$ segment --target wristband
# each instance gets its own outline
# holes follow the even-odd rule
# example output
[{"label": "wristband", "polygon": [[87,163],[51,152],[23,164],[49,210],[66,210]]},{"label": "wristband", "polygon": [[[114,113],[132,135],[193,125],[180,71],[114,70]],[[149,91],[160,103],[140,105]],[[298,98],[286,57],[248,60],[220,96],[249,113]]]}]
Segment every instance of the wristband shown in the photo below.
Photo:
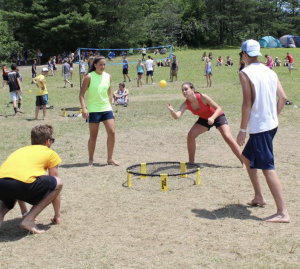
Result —
[{"label": "wristband", "polygon": [[244,129],[240,128],[240,132],[246,133],[246,129]]}]

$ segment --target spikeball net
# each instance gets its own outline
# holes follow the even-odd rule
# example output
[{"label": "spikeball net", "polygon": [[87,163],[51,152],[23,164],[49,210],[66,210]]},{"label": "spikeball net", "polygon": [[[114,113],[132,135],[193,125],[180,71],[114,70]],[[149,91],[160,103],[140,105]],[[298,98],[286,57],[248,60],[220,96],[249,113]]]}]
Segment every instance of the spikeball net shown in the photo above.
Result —
[{"label": "spikeball net", "polygon": [[160,191],[166,191],[180,189],[185,188],[189,185],[200,185],[200,166],[196,164],[192,163],[182,162],[153,162],[151,163],[143,163],[130,166],[126,169],[127,171],[127,187],[136,189],[141,190],[152,190],[157,189],[158,185],[157,180],[154,179],[160,178]]}]

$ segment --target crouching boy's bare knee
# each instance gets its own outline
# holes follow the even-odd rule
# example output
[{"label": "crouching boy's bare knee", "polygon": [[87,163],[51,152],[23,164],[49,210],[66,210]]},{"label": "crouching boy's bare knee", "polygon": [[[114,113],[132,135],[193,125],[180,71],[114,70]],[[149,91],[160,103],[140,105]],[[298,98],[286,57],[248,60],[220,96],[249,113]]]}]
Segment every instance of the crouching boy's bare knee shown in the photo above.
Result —
[{"label": "crouching boy's bare knee", "polygon": [[61,179],[57,177],[55,177],[56,179],[57,184],[55,189],[57,190],[61,190],[63,186],[63,183]]}]

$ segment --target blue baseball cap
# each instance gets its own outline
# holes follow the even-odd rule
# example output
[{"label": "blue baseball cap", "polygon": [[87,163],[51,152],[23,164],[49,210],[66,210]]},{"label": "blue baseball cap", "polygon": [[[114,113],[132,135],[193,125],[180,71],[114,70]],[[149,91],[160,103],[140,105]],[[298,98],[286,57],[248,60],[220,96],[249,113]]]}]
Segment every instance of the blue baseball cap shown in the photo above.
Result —
[{"label": "blue baseball cap", "polygon": [[262,56],[262,54],[260,52],[260,44],[256,40],[250,39],[252,40],[247,40],[242,43],[241,50],[247,53],[249,55],[247,56],[253,57],[258,56]]}]

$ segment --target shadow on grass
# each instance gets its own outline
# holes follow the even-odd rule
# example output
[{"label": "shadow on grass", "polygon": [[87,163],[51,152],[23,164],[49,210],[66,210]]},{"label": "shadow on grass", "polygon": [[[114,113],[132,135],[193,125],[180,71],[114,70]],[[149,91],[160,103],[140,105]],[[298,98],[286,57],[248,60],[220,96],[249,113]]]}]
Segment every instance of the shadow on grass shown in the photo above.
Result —
[{"label": "shadow on grass", "polygon": [[251,216],[251,211],[249,210],[249,206],[247,206],[239,204],[231,204],[229,205],[225,205],[227,206],[211,211],[210,211],[203,209],[194,209],[190,210],[194,213],[195,213],[196,217],[208,219],[213,220],[224,219],[224,218],[245,219],[249,219],[258,221],[262,221],[263,220],[259,218],[254,216]]},{"label": "shadow on grass", "polygon": [[[26,236],[30,235],[34,235],[29,232],[30,231],[25,230],[20,227],[21,219],[22,218],[17,218],[9,220],[3,222],[1,227],[0,230],[0,243],[5,242],[17,241],[20,240]],[[52,224],[37,224],[38,229],[45,230],[45,231],[49,230]]]},{"label": "shadow on grass", "polygon": [[[76,163],[72,164],[67,164],[59,165],[60,168],[65,168],[70,169],[68,168],[83,167],[88,167],[88,163]],[[94,162],[93,167],[103,167],[109,165],[107,164],[101,164],[95,163]]]}]

